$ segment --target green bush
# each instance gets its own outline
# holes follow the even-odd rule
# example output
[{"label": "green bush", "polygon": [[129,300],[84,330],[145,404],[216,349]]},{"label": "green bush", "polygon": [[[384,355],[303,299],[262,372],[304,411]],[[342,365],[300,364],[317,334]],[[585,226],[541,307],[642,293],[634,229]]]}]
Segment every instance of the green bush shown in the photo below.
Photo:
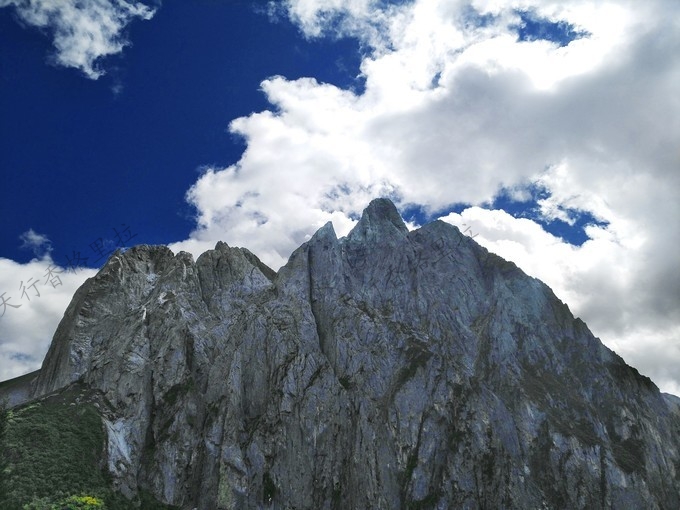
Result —
[{"label": "green bush", "polygon": [[23,510],[106,510],[106,506],[103,500],[99,498],[87,495],[79,496],[74,495],[60,500],[56,502],[52,502],[49,498],[41,498],[35,499],[31,502],[23,506]]},{"label": "green bush", "polygon": [[6,439],[9,414],[5,402],[0,402],[0,451],[3,455],[0,455],[0,502],[7,500],[8,485],[7,481],[9,465],[8,459],[9,459]]}]

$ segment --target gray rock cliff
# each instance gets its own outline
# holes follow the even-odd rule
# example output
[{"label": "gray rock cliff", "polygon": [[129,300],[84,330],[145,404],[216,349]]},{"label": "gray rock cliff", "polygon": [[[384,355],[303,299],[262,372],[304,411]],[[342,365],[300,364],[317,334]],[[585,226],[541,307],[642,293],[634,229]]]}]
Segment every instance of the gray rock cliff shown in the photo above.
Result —
[{"label": "gray rock cliff", "polygon": [[105,266],[77,292],[57,330],[34,387],[34,397],[52,392],[79,380],[100,393],[107,404],[103,417],[108,433],[108,463],[117,487],[130,497],[143,487],[160,500],[188,509],[293,508],[297,509],[520,508],[611,508],[680,509],[680,405],[606,348],[547,286],[476,244],[452,226],[438,220],[409,233],[391,201],[373,200],[350,235],[338,240],[330,222],[295,252],[277,274],[248,251],[221,243],[194,261],[188,253],[173,254],[167,247],[141,246],[113,255]]}]

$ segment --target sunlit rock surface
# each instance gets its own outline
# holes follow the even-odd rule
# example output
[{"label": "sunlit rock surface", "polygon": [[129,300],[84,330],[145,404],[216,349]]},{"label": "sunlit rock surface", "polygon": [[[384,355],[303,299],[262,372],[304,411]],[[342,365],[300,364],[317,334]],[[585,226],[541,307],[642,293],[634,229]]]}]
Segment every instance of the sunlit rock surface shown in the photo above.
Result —
[{"label": "sunlit rock surface", "polygon": [[221,244],[197,258],[162,247],[140,246],[114,255],[100,272],[78,291],[58,328],[33,390],[36,397],[80,380],[101,393],[108,410],[103,414],[109,442],[107,461],[117,487],[129,496],[146,488],[160,500],[189,509],[294,508],[298,509],[435,508],[613,508],[680,509],[680,405],[602,344],[544,284],[482,248],[451,225],[437,221],[409,233],[391,201],[373,200],[350,235],[338,240],[330,222],[298,249],[277,275],[247,250]]}]

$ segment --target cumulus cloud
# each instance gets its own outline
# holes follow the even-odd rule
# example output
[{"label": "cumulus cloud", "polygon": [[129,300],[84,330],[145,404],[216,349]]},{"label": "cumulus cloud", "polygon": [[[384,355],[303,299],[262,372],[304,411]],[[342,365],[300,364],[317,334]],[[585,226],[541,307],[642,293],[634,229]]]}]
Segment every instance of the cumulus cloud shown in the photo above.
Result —
[{"label": "cumulus cloud", "polygon": [[[457,1],[417,0],[405,4],[374,1],[288,0],[284,5],[289,17],[307,37],[358,37],[365,49],[360,71],[366,85],[360,93],[308,78],[291,80],[275,75],[261,84],[272,109],[234,120],[229,128],[248,145],[240,161],[226,168],[208,168],[186,195],[197,211],[197,227],[189,240],[174,246],[192,251],[209,247],[218,239],[250,248],[275,268],[322,224],[331,219],[340,235],[347,233],[371,197],[389,196],[402,207],[417,206],[435,218],[458,204],[471,204],[459,217],[447,215],[447,221],[474,221],[479,241],[548,283],[603,340],[668,391],[677,391],[680,378],[678,359],[680,290],[676,256],[680,154],[680,102],[675,91],[680,70],[680,5],[670,1],[519,0],[498,2],[490,0]],[[547,192],[537,204],[537,217],[519,219],[487,207],[501,192],[524,196],[536,185]],[[566,26],[580,37],[561,43],[539,38],[520,40],[521,12],[531,12],[532,19]],[[577,247],[547,233],[542,226],[556,218],[573,224],[574,216],[586,213],[600,222],[586,227],[588,241]]]},{"label": "cumulus cloud", "polygon": [[86,268],[73,268],[70,272],[55,264],[48,254],[24,264],[0,257],[0,381],[28,373],[39,368],[58,324],[78,287],[89,277],[93,276],[97,271]]},{"label": "cumulus cloud", "polygon": [[397,7],[390,7],[388,3],[383,1],[368,0],[285,0],[280,2],[274,1],[269,1],[270,13],[278,17],[288,17],[294,24],[298,25],[305,36],[311,39],[325,36],[336,37],[355,37],[372,47],[374,51],[385,49],[385,34],[389,29],[393,16],[397,11]]},{"label": "cumulus cloud", "polygon": [[54,62],[59,65],[78,69],[91,79],[98,79],[104,72],[98,65],[98,61],[103,57],[119,53],[129,44],[124,35],[124,28],[136,18],[149,20],[156,12],[141,2],[122,0],[89,0],[85,2],[74,0],[0,0],[0,7],[13,6],[20,20],[28,25],[52,32],[55,49]]}]

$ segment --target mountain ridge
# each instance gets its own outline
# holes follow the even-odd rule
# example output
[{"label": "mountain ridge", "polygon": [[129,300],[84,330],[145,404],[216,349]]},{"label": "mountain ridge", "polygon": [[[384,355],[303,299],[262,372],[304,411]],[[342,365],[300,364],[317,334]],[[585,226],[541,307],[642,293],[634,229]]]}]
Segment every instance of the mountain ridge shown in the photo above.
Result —
[{"label": "mountain ridge", "polygon": [[55,334],[33,390],[34,399],[79,381],[101,394],[111,405],[111,413],[103,418],[108,434],[107,464],[116,488],[129,498],[146,489],[161,501],[185,508],[539,508],[674,508],[680,506],[680,406],[594,337],[546,285],[475,243],[453,226],[437,220],[409,233],[394,205],[384,198],[372,201],[350,234],[339,240],[329,222],[293,253],[287,264],[275,273],[247,250],[220,243],[197,258],[162,247],[141,246],[113,255],[101,271],[78,290]]}]

